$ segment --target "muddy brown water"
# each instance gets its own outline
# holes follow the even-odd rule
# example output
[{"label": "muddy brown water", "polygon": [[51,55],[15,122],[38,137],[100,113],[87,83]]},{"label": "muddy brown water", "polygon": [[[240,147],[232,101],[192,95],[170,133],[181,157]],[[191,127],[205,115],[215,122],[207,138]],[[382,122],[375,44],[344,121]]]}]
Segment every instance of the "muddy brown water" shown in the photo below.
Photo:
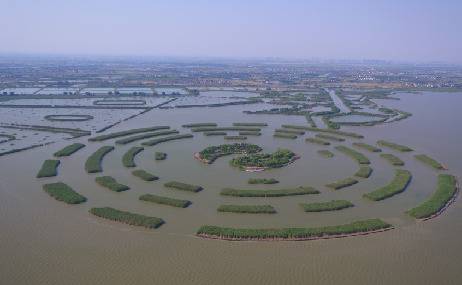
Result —
[{"label": "muddy brown water", "polygon": [[[304,117],[286,116],[245,115],[240,112],[254,107],[231,106],[222,108],[154,110],[118,126],[111,131],[166,124],[185,132],[181,125],[190,122],[217,122],[222,125],[229,125],[233,122],[268,122],[261,137],[249,137],[249,141],[263,146],[264,151],[273,151],[279,147],[288,147],[303,157],[287,167],[256,174],[242,172],[228,165],[229,157],[220,158],[213,165],[204,165],[193,158],[193,153],[211,144],[224,143],[223,138],[195,134],[195,138],[148,147],[136,157],[137,166],[159,176],[160,181],[148,183],[137,179],[121,163],[121,155],[135,143],[118,147],[103,160],[104,174],[113,176],[133,189],[122,193],[114,193],[95,184],[93,175],[86,175],[83,165],[87,156],[99,147],[113,142],[93,143],[70,157],[61,159],[60,174],[57,178],[36,179],[35,175],[43,160],[69,142],[61,142],[42,148],[0,158],[0,284],[437,284],[460,284],[462,280],[461,262],[462,206],[459,199],[441,216],[428,222],[416,222],[403,212],[423,201],[434,191],[437,172],[413,159],[411,154],[399,154],[413,174],[413,179],[407,191],[381,202],[369,202],[360,196],[393,179],[394,168],[376,154],[364,152],[371,160],[374,171],[372,176],[356,185],[336,191],[325,188],[323,184],[352,175],[358,167],[354,161],[334,150],[335,158],[327,159],[316,153],[320,149],[333,149],[336,143],[328,148],[305,143],[302,137],[295,140],[272,139],[273,129],[283,124],[305,124]],[[462,93],[401,94],[401,101],[382,101],[378,103],[412,112],[412,118],[396,123],[369,127],[344,128],[366,135],[365,142],[372,143],[379,139],[387,139],[413,147],[416,153],[425,153],[445,163],[453,174],[461,176],[462,168],[462,131],[457,127],[462,121],[458,108],[462,105]],[[202,239],[194,236],[194,232],[203,224],[243,227],[276,227],[334,225],[355,220],[376,217],[396,225],[396,229],[375,235],[339,239],[298,242],[232,242]],[[282,183],[266,187],[275,188],[310,185],[322,190],[320,195],[276,198],[236,198],[219,196],[222,187],[249,187],[246,182],[249,177],[275,177]],[[163,218],[167,223],[157,230],[146,230],[96,218],[87,213],[90,207],[108,206]],[[55,201],[41,190],[42,183],[64,181],[89,199],[85,204],[71,206]],[[278,212],[274,215],[243,215],[217,212],[216,208],[222,203],[272,204]],[[337,212],[304,213],[297,203],[331,200],[346,199],[354,203],[356,207]],[[138,196],[145,193],[153,193],[192,200],[190,208],[181,209],[138,201]],[[204,186],[205,190],[198,193],[187,193],[163,188],[162,184],[170,180],[177,180]],[[165,151],[169,157],[164,161],[154,161],[154,151]],[[349,145],[356,140],[349,138],[345,144]],[[74,141],[87,143],[85,137]],[[303,137],[314,136],[311,132]]]}]

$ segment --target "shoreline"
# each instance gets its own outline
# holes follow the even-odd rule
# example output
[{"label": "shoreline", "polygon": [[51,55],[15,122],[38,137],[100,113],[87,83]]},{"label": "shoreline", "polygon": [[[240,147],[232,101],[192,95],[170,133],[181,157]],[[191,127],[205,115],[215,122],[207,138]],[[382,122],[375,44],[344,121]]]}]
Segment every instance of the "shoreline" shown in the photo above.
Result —
[{"label": "shoreline", "polygon": [[326,235],[313,237],[289,238],[245,238],[235,237],[237,238],[203,234],[196,234],[196,236],[202,238],[207,239],[211,239],[227,241],[253,241],[260,242],[283,241],[304,241],[323,240],[343,238],[351,237],[364,236],[385,232],[390,230],[395,229],[392,225],[391,227],[383,229],[363,232],[359,232],[347,234],[330,235]]}]

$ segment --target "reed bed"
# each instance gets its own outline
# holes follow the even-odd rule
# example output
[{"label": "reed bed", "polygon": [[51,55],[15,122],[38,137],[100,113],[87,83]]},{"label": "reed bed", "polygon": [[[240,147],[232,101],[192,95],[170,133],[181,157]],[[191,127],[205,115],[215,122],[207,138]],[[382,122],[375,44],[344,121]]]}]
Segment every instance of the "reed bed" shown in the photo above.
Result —
[{"label": "reed bed", "polygon": [[345,200],[332,200],[327,202],[309,203],[302,203],[300,204],[304,211],[307,212],[318,212],[331,211],[335,211],[344,209],[349,208],[354,206],[354,204],[349,201]]},{"label": "reed bed", "polygon": [[102,147],[101,147],[96,151],[88,157],[85,163],[85,170],[89,173],[98,173],[103,171],[101,164],[104,157],[106,155],[110,152],[114,150],[114,146],[104,146]]},{"label": "reed bed", "polygon": [[293,196],[300,195],[317,194],[321,193],[313,187],[306,186],[301,187],[284,189],[266,190],[244,189],[225,188],[219,193],[225,196],[246,197],[276,197]]},{"label": "reed bed", "polygon": [[129,225],[140,226],[153,229],[159,227],[165,223],[161,218],[147,216],[139,214],[119,210],[109,207],[103,207],[101,208],[92,208],[88,211],[92,214],[99,217],[110,220],[124,223]]},{"label": "reed bed", "polygon": [[85,145],[81,143],[74,143],[70,145],[69,145],[54,153],[54,156],[57,157],[66,157],[71,155],[84,147],[85,147]]},{"label": "reed bed", "polygon": [[393,180],[389,184],[374,191],[364,194],[363,197],[374,201],[378,201],[386,199],[400,193],[404,191],[410,182],[412,177],[412,175],[409,171],[405,170],[397,169],[395,172],[395,176]]},{"label": "reed bed", "polygon": [[68,204],[79,204],[84,202],[87,201],[87,198],[73,190],[71,187],[66,184],[61,182],[56,182],[58,183],[43,184],[43,190],[56,200],[64,202]]}]

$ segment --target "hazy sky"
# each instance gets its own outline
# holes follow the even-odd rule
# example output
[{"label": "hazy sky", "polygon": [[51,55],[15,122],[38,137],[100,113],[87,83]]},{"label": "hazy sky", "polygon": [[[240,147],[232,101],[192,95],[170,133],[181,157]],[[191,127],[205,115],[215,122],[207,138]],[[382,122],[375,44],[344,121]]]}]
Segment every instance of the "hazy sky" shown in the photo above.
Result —
[{"label": "hazy sky", "polygon": [[370,0],[366,1],[330,0],[287,0],[283,1],[237,0],[222,1],[180,0],[0,0],[0,53],[33,53],[176,56],[275,57],[321,59],[382,59],[416,61],[433,61],[462,62],[462,1],[450,0]]}]

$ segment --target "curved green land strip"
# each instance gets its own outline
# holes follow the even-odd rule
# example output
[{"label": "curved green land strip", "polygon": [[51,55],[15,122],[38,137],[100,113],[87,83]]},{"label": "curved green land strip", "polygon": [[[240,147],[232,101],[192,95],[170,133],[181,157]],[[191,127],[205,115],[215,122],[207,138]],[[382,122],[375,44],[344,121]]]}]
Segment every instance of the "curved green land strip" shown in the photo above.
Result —
[{"label": "curved green land strip", "polygon": [[220,131],[254,131],[258,132],[261,131],[261,128],[253,127],[246,127],[240,126],[242,127],[236,126],[234,127],[204,127],[192,128],[191,131],[194,132],[201,132]]},{"label": "curved green land strip", "polygon": [[336,146],[335,149],[336,149],[342,153],[354,159],[360,164],[370,164],[370,160],[363,154],[353,149],[343,146]]},{"label": "curved green land strip", "polygon": [[427,200],[418,206],[406,212],[414,218],[421,219],[430,218],[435,216],[442,212],[450,203],[454,198],[458,190],[457,187],[457,180],[455,176],[446,174],[439,174],[438,179],[437,188],[433,195]]},{"label": "curved green land strip", "polygon": [[383,140],[379,140],[378,142],[377,140],[377,144],[381,146],[386,147],[402,152],[410,152],[414,150],[406,146],[397,144],[395,143]]},{"label": "curved green land strip", "polygon": [[354,206],[354,204],[349,201],[345,200],[332,200],[328,202],[310,203],[302,203],[300,204],[304,211],[307,212],[316,212],[333,211],[340,210]]},{"label": "curved green land strip", "polygon": [[154,181],[159,179],[160,178],[150,173],[145,171],[146,170],[134,170],[133,172],[132,170],[132,175],[133,175],[140,178],[145,181]]},{"label": "curved green land strip", "polygon": [[263,229],[241,228],[233,228],[214,226],[203,226],[197,231],[197,235],[203,237],[234,240],[271,240],[276,239],[299,240],[304,240],[324,238],[346,236],[362,233],[384,230],[392,228],[393,226],[379,219],[370,219],[368,220],[357,221],[347,224],[332,226],[305,228],[279,228]]},{"label": "curved green land strip", "polygon": [[95,180],[98,184],[113,191],[117,192],[121,192],[131,189],[127,186],[119,183],[113,177],[109,176],[103,176],[99,177],[96,177]]},{"label": "curved green land strip", "polygon": [[215,132],[203,132],[203,135],[208,136],[225,136],[228,134],[225,132],[217,131]]},{"label": "curved green land strip", "polygon": [[41,168],[36,176],[38,178],[49,177],[53,177],[57,175],[57,169],[60,164],[60,161],[58,160],[45,160],[42,165]]},{"label": "curved green land strip", "polygon": [[315,136],[320,139],[332,141],[337,142],[342,142],[346,140],[343,138],[330,135],[326,134],[316,134]]},{"label": "curved green land strip", "polygon": [[327,133],[335,135],[356,138],[361,139],[359,138],[364,138],[364,136],[356,133],[351,132],[347,132],[333,129],[323,129],[312,127],[307,126],[289,125],[282,125],[283,128],[300,129],[306,130],[309,131]]},{"label": "curved green land strip", "polygon": [[164,184],[164,186],[168,188],[173,188],[179,190],[187,191],[192,192],[198,192],[204,189],[203,188],[202,186],[201,186],[184,183],[175,181],[171,181]]},{"label": "curved green land strip", "polygon": [[381,154],[380,156],[386,160],[391,164],[394,166],[404,166],[405,163],[401,159],[396,156],[392,154]]},{"label": "curved green land strip", "polygon": [[219,194],[227,196],[244,197],[276,197],[293,196],[300,195],[315,194],[319,194],[319,191],[312,187],[299,187],[295,188],[287,189],[263,190],[243,189],[224,188]]},{"label": "curved green land strip", "polygon": [[206,163],[213,163],[217,158],[228,155],[235,154],[250,154],[259,152],[263,149],[259,146],[254,144],[242,143],[235,143],[233,144],[223,144],[216,146],[210,146],[204,149],[198,153],[198,159],[199,159]]},{"label": "curved green land strip", "polygon": [[182,125],[182,127],[187,128],[191,128],[208,127],[216,127],[217,125],[217,123],[193,123],[189,124],[186,124]]},{"label": "curved green land strip", "polygon": [[248,184],[276,184],[280,182],[277,179],[273,178],[252,178],[248,179]]},{"label": "curved green land strip", "polygon": [[138,135],[128,137],[123,139],[117,140],[114,142],[117,144],[122,144],[122,145],[141,140],[154,137],[168,135],[176,134],[180,133],[176,130],[167,130],[165,131],[161,131],[149,133]]},{"label": "curved green land strip", "polygon": [[130,130],[117,132],[111,133],[104,135],[97,136],[89,139],[89,141],[103,141],[123,136],[126,136],[139,133],[149,132],[164,129],[168,129],[171,127],[167,126],[156,126],[154,127],[142,128],[132,129]]},{"label": "curved green land strip", "polygon": [[354,174],[354,176],[362,178],[369,178],[373,171],[373,169],[371,167],[367,166],[360,166],[359,170]]},{"label": "curved green land strip", "polygon": [[135,164],[134,158],[137,154],[144,150],[144,148],[142,147],[132,147],[124,154],[122,158],[122,162],[124,166],[129,168],[134,167],[136,167],[136,162]]},{"label": "curved green land strip", "polygon": [[364,194],[363,197],[375,201],[379,201],[391,197],[404,191],[410,182],[412,177],[412,175],[409,171],[405,170],[397,169],[395,173],[395,177],[389,184],[374,191],[369,193]]},{"label": "curved green land strip", "polygon": [[133,213],[119,210],[109,207],[104,207],[102,208],[92,208],[88,211],[92,214],[99,217],[115,221],[124,223],[130,225],[138,226],[142,226],[148,228],[157,228],[166,222],[161,219],[156,217],[152,217]]},{"label": "curved green land strip", "polygon": [[347,178],[330,183],[325,185],[326,187],[331,188],[337,190],[351,186],[358,183],[358,180],[355,179],[350,177],[351,178]]},{"label": "curved green land strip", "polygon": [[267,154],[268,153],[261,153],[249,154],[233,158],[230,162],[231,165],[243,169],[251,167],[274,168],[279,168],[285,166],[293,161],[297,158],[296,154],[291,151],[287,149],[278,149],[276,152]]},{"label": "curved green land strip", "polygon": [[299,136],[292,134],[277,132],[276,132],[273,135],[273,137],[278,138],[280,138],[295,139]]},{"label": "curved green land strip", "polygon": [[276,211],[274,207],[270,205],[220,205],[217,210],[217,211],[222,212],[241,213],[258,214],[272,214],[276,213]]},{"label": "curved green land strip", "polygon": [[253,131],[240,131],[238,134],[241,136],[260,136],[261,134],[261,132]]},{"label": "curved green land strip", "polygon": [[320,145],[324,145],[325,146],[330,145],[330,142],[317,138],[306,138],[305,141],[308,142]]},{"label": "curved green land strip", "polygon": [[161,143],[169,141],[184,139],[188,138],[192,138],[194,136],[191,134],[184,134],[180,135],[174,135],[156,139],[151,140],[143,142],[142,145],[149,146],[153,146],[158,144]]},{"label": "curved green land strip", "polygon": [[227,140],[246,140],[247,138],[246,136],[242,136],[238,135],[239,136],[224,136],[224,139]]},{"label": "curved green land strip", "polygon": [[187,200],[183,200],[171,198],[163,196],[161,196],[150,194],[144,194],[139,197],[139,200],[155,203],[160,204],[172,206],[176,207],[185,208],[191,205],[191,201]]},{"label": "curved green land strip", "polygon": [[43,185],[43,190],[48,193],[51,197],[55,198],[56,200],[64,202],[68,204],[79,204],[84,202],[87,201],[87,198],[74,191],[70,186],[61,182],[57,182],[59,183],[52,183]]},{"label": "curved green land strip", "polygon": [[359,148],[366,150],[370,152],[379,152],[383,151],[381,149],[369,144],[358,142],[354,142],[352,145]]},{"label": "curved green land strip", "polygon": [[334,157],[334,155],[331,151],[327,150],[318,150],[317,153],[326,158],[330,158]]},{"label": "curved green land strip", "polygon": [[254,127],[265,127],[269,125],[266,123],[249,122],[236,122],[231,125],[236,126]]},{"label": "curved green land strip", "polygon": [[47,115],[43,118],[46,120],[51,121],[63,121],[61,122],[70,121],[76,121],[74,122],[86,121],[94,119],[94,117],[90,115],[82,115],[76,114],[74,115]]},{"label": "curved green land strip", "polygon": [[101,172],[103,171],[101,165],[101,163],[105,155],[114,150],[114,146],[104,146],[100,148],[87,158],[85,165],[85,170],[86,168],[87,173],[96,173]]},{"label": "curved green land strip", "polygon": [[306,132],[302,130],[292,129],[279,128],[274,130],[274,131],[278,133],[285,133],[299,135],[304,135],[305,133]]},{"label": "curved green land strip", "polygon": [[415,155],[415,158],[420,161],[438,170],[446,170],[447,168],[437,161],[430,157],[424,154],[419,154],[421,155]]},{"label": "curved green land strip", "polygon": [[70,145],[69,145],[54,153],[55,158],[56,157],[60,157],[69,156],[76,152],[84,147],[85,147],[85,145],[80,143],[74,143]]},{"label": "curved green land strip", "polygon": [[167,158],[167,154],[163,152],[155,152],[155,160],[165,160]]}]

